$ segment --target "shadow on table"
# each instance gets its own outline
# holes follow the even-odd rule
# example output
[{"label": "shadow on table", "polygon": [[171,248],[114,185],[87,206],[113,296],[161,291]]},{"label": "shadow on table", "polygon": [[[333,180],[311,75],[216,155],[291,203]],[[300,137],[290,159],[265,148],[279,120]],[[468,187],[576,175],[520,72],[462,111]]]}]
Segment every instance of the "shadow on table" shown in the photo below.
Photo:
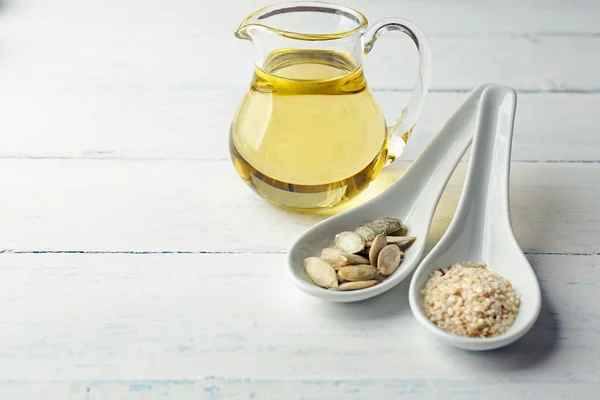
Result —
[{"label": "shadow on table", "polygon": [[[558,346],[559,332],[560,327],[554,310],[542,288],[542,309],[536,322],[529,332],[518,341],[501,349],[484,352],[472,352],[451,348],[447,350],[451,352],[460,353],[460,357],[452,357],[452,361],[457,367],[463,364],[467,366],[501,372],[524,370],[538,366],[549,359]],[[346,304],[332,303],[324,303],[320,311],[330,314],[332,318],[341,319],[348,319],[365,323],[369,321],[391,318],[399,314],[410,314],[410,309],[408,301],[408,291],[412,274],[401,283],[386,293],[374,298],[359,302]]]}]

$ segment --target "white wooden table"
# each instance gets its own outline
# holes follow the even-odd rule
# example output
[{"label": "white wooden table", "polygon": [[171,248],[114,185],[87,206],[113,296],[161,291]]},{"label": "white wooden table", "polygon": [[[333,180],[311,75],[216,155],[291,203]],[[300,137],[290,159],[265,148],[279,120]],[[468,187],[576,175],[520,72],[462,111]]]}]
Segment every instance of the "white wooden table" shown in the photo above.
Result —
[{"label": "white wooden table", "polygon": [[[232,36],[242,18],[266,3],[262,1],[126,0],[87,1],[2,0],[0,7],[0,399],[271,399],[275,400],[326,399],[598,399],[600,395],[600,84],[600,2],[592,0],[554,1],[443,1],[347,0],[374,21],[386,16],[404,16],[417,22],[429,36],[433,55],[432,88],[419,124],[403,157],[380,181],[389,182],[413,159],[474,87],[487,81],[512,86],[519,92],[511,181],[511,204],[516,235],[541,280],[544,302],[540,318],[530,334],[512,346],[490,353],[469,353],[449,348],[432,339],[413,319],[407,303],[407,282],[379,298],[352,305],[327,304],[302,294],[285,281],[283,253],[294,238],[322,217],[294,215],[267,205],[242,184],[229,162],[227,138],[230,119],[250,79],[252,47]],[[408,40],[388,35],[366,62],[367,76],[387,116],[393,116],[411,89],[416,60]],[[456,206],[466,166],[463,161],[451,181],[436,214],[430,246],[443,234]],[[384,62],[386,51],[400,51]]]}]

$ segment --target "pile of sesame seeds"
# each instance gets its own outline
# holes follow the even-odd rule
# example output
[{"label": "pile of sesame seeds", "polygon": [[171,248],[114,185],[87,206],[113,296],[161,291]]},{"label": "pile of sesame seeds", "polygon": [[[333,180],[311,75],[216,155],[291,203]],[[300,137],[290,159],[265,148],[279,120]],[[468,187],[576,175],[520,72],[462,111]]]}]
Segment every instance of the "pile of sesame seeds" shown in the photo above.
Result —
[{"label": "pile of sesame seeds", "polygon": [[451,333],[462,336],[475,337],[490,337],[499,335],[509,329],[513,324],[520,305],[520,296],[514,290],[509,282],[499,275],[488,270],[486,264],[480,263],[461,262],[444,269],[440,269],[432,273],[421,292],[424,297],[424,307],[428,318],[439,327]]}]

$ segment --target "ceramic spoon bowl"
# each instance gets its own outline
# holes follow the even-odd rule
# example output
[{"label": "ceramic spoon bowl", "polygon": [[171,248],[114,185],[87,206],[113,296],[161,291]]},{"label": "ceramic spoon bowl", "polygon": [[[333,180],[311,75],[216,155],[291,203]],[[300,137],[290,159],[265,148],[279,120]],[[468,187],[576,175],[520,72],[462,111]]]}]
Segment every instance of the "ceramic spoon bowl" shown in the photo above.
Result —
[{"label": "ceramic spoon bowl", "polygon": [[[502,347],[519,339],[533,326],[539,314],[541,306],[541,293],[537,278],[517,242],[511,226],[508,189],[511,145],[516,102],[516,93],[508,87],[490,87],[485,90],[482,96],[481,111],[474,140],[472,154],[463,191],[454,217],[448,229],[440,241],[421,263],[413,276],[409,291],[409,300],[412,312],[418,321],[439,339],[453,346],[471,350],[487,350]],[[491,338],[476,338],[464,337],[449,333],[433,324],[426,316],[420,291],[433,271],[462,261],[485,262],[490,270],[509,280],[521,298],[521,305],[515,321],[511,328],[502,334]]]},{"label": "ceramic spoon bowl", "polygon": [[[443,191],[456,166],[471,143],[479,111],[480,98],[485,89],[492,85],[483,85],[476,88],[406,172],[399,179],[380,195],[361,205],[320,222],[309,229],[294,242],[288,252],[287,263],[289,275],[296,286],[306,293],[325,300],[337,302],[349,302],[363,300],[380,294],[392,288],[403,280],[413,271],[423,254],[434,212]],[[331,291],[315,285],[304,271],[303,260],[310,256],[319,256],[323,248],[332,246],[334,236],[339,232],[356,229],[360,223],[383,217],[391,217],[400,218],[409,229],[409,235],[416,237],[416,241],[405,251],[406,255],[399,269],[380,284],[364,289],[353,291]]]}]

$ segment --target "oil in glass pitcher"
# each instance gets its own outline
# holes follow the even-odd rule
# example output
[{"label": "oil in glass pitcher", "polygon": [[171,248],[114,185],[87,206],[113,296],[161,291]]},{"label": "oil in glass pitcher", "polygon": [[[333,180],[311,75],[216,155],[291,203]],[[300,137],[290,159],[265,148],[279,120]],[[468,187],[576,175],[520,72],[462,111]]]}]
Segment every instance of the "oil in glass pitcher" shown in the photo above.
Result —
[{"label": "oil in glass pitcher", "polygon": [[341,53],[321,50],[300,50],[286,49],[271,54],[263,69],[256,67],[252,85],[232,125],[231,138],[231,152],[237,169],[261,195],[274,202],[290,207],[303,208],[326,207],[354,197],[359,193],[377,176],[387,157],[385,120],[367,85],[361,68],[356,68],[351,61]]},{"label": "oil in glass pitcher", "polygon": [[356,11],[323,3],[298,2],[270,6],[250,16],[238,29],[238,36],[253,40],[257,54],[251,86],[238,109],[231,125],[230,140],[231,157],[238,173],[253,190],[268,201],[284,207],[296,209],[317,209],[337,206],[357,196],[374,180],[387,162],[393,160],[402,149],[414,123],[396,138],[398,126],[387,127],[382,113],[367,85],[362,66],[362,58],[365,52],[362,39],[366,26],[366,18]]}]

